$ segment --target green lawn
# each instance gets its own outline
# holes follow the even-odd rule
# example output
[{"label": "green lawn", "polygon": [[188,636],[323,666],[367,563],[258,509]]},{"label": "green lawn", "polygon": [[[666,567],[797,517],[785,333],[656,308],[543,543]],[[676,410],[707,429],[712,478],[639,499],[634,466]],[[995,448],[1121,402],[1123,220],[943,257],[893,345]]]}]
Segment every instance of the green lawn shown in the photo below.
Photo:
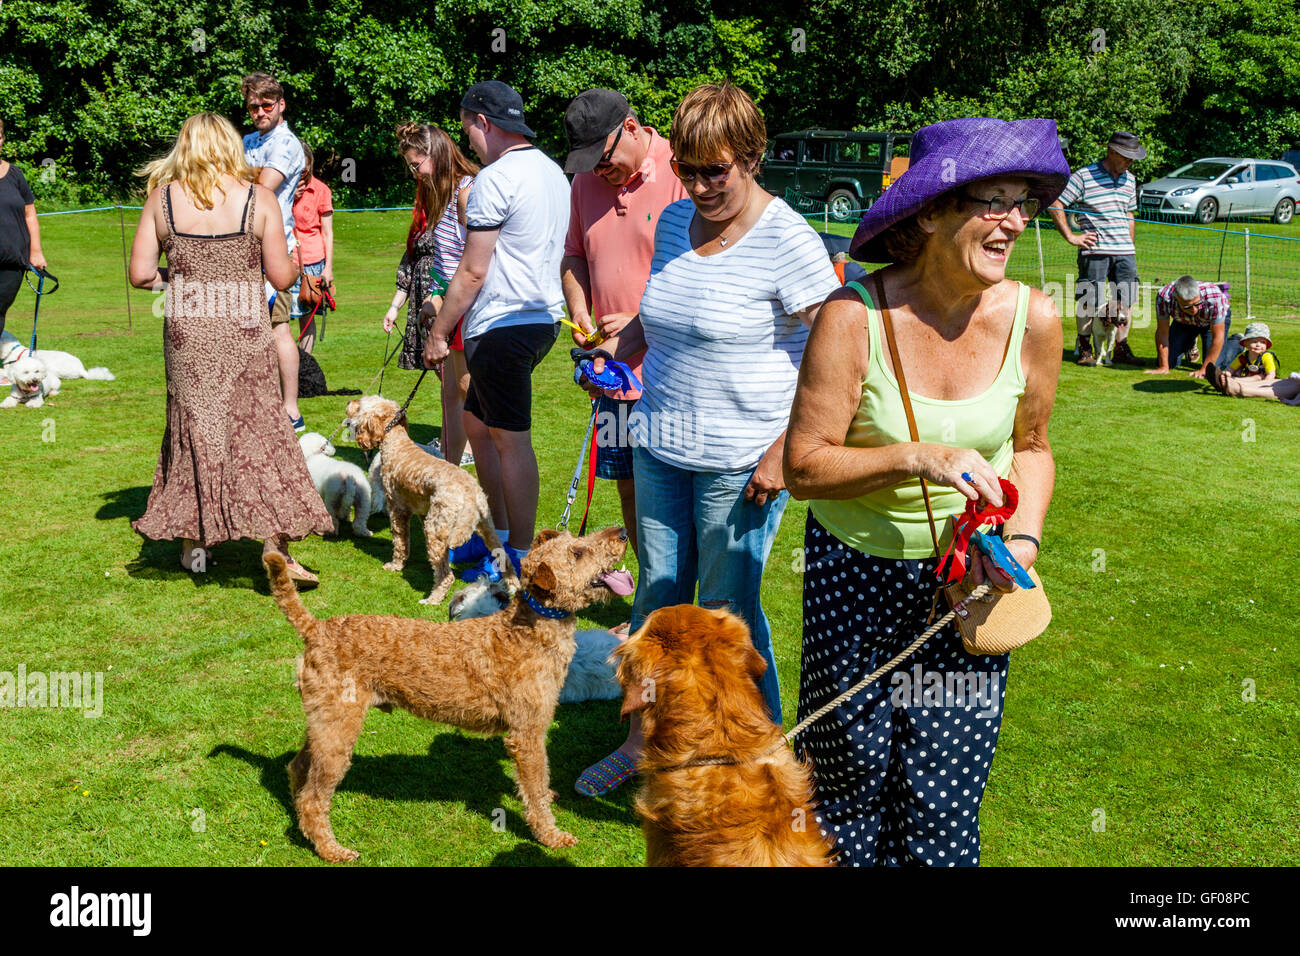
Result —
[{"label": "green lawn", "polygon": [[[1156,380],[1137,371],[1065,365],[1052,433],[1059,477],[1039,567],[1055,607],[1055,622],[1044,637],[1013,655],[1002,738],[982,813],[985,864],[1167,865],[1300,864],[1297,655],[1290,560],[1300,523],[1298,410],[1273,402],[1228,400],[1180,374]],[[42,306],[41,343],[113,369],[116,383],[73,382],[43,409],[0,412],[6,462],[0,487],[6,505],[0,547],[6,625],[0,671],[103,671],[104,715],[90,720],[73,710],[0,709],[0,843],[5,864],[319,865],[292,821],[284,767],[301,740],[303,721],[292,677],[300,642],[268,595],[256,542],[223,545],[209,574],[193,579],[176,565],[174,544],[142,541],[128,525],[143,509],[163,430],[164,384],[159,327],[150,292],[132,292],[134,334],[128,334],[117,214],[103,213],[43,219],[46,253],[65,286]],[[609,799],[586,801],[571,790],[578,771],[622,740],[615,701],[561,707],[549,739],[557,817],[581,842],[570,851],[546,851],[526,831],[502,742],[373,711],[333,810],[336,832],[370,864],[640,864],[644,853],[625,787]],[[366,385],[378,367],[385,341],[379,324],[406,229],[404,213],[336,215],[342,315],[331,319],[318,354],[332,387]],[[380,571],[391,545],[387,524],[376,517],[374,539],[309,540],[295,551],[325,582],[303,599],[316,615],[367,612],[446,616],[416,603],[429,587],[429,569],[417,560],[403,576]],[[572,384],[565,349],[557,348],[535,375],[535,435],[542,472],[541,527],[557,519],[586,421],[586,401]],[[800,586],[791,555],[801,544],[805,506],[791,502],[764,581],[789,716],[794,712],[799,660]],[[1300,367],[1300,325],[1286,302],[1257,300],[1287,371]],[[436,391],[429,379],[414,403],[413,432],[421,441],[435,435]],[[329,433],[342,417],[343,398],[306,400],[308,426]],[[593,510],[596,526],[619,520],[613,487],[601,485]],[[33,297],[24,291],[9,316],[9,329],[28,336]],[[1044,232],[1056,282],[1071,268],[1063,241]],[[1014,257],[1017,275],[1038,281],[1034,251],[1022,247]],[[394,370],[386,379],[387,394],[403,399],[414,376]],[[594,610],[583,626],[626,619],[625,606]],[[1151,356],[1150,332],[1133,333],[1137,354]],[[492,827],[497,808],[505,809],[504,832]]]}]

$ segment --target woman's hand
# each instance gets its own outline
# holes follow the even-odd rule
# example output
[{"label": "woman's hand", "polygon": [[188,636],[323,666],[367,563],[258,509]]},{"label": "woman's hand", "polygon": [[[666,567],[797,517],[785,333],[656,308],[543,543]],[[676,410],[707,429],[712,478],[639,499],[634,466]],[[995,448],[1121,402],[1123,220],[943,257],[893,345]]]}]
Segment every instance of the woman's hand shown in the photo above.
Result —
[{"label": "woman's hand", "polygon": [[761,507],[766,505],[769,499],[774,499],[785,487],[783,472],[783,454],[785,439],[784,433],[767,451],[755,469],[744,491],[746,499]]},{"label": "woman's hand", "polygon": [[[577,384],[586,391],[593,398],[602,397],[605,393],[605,389],[587,379],[584,374],[579,380]],[[611,355],[617,354],[618,338],[615,336],[601,341],[597,348]],[[592,372],[597,375],[604,371],[606,361],[601,355],[592,359]]]},{"label": "woman's hand", "polygon": [[441,297],[430,295],[424,300],[419,311],[419,317],[422,324],[429,328],[432,327],[436,319],[439,306],[441,303]]},{"label": "woman's hand", "polygon": [[398,313],[398,309],[394,306],[390,306],[383,316],[383,327],[386,333],[390,333],[394,330]]},{"label": "woman's hand", "polygon": [[329,286],[333,286],[334,280],[332,269],[328,266],[323,269],[321,276],[324,285]]},{"label": "woman's hand", "polygon": [[1003,498],[999,477],[996,472],[983,456],[974,450],[934,444],[919,444],[918,449],[919,461],[915,470],[918,477],[937,484],[954,488],[973,501],[983,500],[998,508],[1003,506]]},{"label": "woman's hand", "polygon": [[[1012,578],[997,568],[992,559],[972,547],[971,558],[963,584],[968,591],[987,581],[995,590],[1005,593],[1015,590],[1016,586]],[[1005,542],[1005,547],[1026,571],[1031,567],[1038,554],[1038,548],[1033,542],[1022,539]]]},{"label": "woman's hand", "polygon": [[41,271],[46,271],[47,267],[47,262],[42,252],[38,251],[30,255],[30,264],[35,268]]}]

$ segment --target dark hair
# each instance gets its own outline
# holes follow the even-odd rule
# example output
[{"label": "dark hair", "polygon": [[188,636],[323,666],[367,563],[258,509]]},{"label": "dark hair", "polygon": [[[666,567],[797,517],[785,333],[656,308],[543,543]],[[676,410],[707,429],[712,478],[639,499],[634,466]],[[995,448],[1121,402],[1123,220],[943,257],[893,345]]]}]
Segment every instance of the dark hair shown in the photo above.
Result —
[{"label": "dark hair", "polygon": [[413,253],[415,241],[424,230],[440,218],[456,193],[459,182],[465,176],[476,176],[480,168],[466,157],[447,133],[437,126],[408,122],[396,127],[399,156],[410,148],[430,157],[433,173],[431,177],[418,177],[412,222],[408,235],[407,250]]},{"label": "dark hair", "polygon": [[304,172],[309,180],[314,173],[314,154],[310,146],[306,143],[300,140],[300,144],[304,154],[305,163]]},{"label": "dark hair", "polygon": [[259,99],[264,98],[279,100],[284,98],[284,92],[282,87],[276,79],[265,73],[255,73],[244,77],[241,83],[241,91],[245,104],[251,95]]},{"label": "dark hair", "polygon": [[942,214],[956,208],[960,202],[960,198],[955,190],[950,190],[937,197],[915,214],[895,224],[883,233],[881,240],[892,261],[902,264],[910,264],[918,259],[931,235],[918,224],[917,217],[923,213]]}]

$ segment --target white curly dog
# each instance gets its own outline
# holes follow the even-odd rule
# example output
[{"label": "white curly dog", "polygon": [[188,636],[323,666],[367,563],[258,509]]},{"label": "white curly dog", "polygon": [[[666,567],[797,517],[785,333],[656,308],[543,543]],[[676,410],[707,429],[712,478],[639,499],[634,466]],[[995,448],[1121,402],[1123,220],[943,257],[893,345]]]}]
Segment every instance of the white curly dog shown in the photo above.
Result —
[{"label": "white curly dog", "polygon": [[355,464],[335,458],[336,449],[324,435],[312,432],[300,436],[299,443],[307,463],[308,469],[317,490],[334,521],[334,533],[339,535],[341,523],[350,521],[355,534],[362,537],[371,537],[372,533],[367,526],[367,520],[371,513],[372,488],[365,472]]}]

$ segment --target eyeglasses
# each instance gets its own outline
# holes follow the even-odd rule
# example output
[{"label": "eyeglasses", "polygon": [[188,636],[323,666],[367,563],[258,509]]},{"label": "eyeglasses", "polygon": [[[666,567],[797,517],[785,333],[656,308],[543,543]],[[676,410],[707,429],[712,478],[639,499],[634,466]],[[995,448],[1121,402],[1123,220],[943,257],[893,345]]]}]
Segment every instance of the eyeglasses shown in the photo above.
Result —
[{"label": "eyeglasses", "polygon": [[417,172],[419,169],[429,157],[426,156],[415,162],[408,161],[407,164],[411,172]]},{"label": "eyeglasses", "polygon": [[278,102],[266,102],[262,103],[252,103],[248,104],[248,111],[255,115],[261,112],[265,112],[269,113],[277,107]]},{"label": "eyeglasses", "polygon": [[607,151],[602,154],[595,167],[599,167],[609,165],[613,154],[621,138],[623,130],[623,126],[619,126],[613,143]]},{"label": "eyeglasses", "polygon": [[961,193],[961,198],[973,203],[986,205],[987,210],[983,218],[998,220],[1006,219],[1014,209],[1019,208],[1023,219],[1028,220],[1033,219],[1040,209],[1041,203],[1039,199],[1032,197],[1028,197],[1018,200],[1014,200],[1001,196],[996,196],[990,199],[984,199]]},{"label": "eyeglasses", "polygon": [[698,175],[711,185],[716,186],[722,184],[727,178],[735,163],[731,162],[710,164],[698,167],[682,163],[675,159],[671,159],[670,165],[673,172],[683,183],[693,183]]}]

